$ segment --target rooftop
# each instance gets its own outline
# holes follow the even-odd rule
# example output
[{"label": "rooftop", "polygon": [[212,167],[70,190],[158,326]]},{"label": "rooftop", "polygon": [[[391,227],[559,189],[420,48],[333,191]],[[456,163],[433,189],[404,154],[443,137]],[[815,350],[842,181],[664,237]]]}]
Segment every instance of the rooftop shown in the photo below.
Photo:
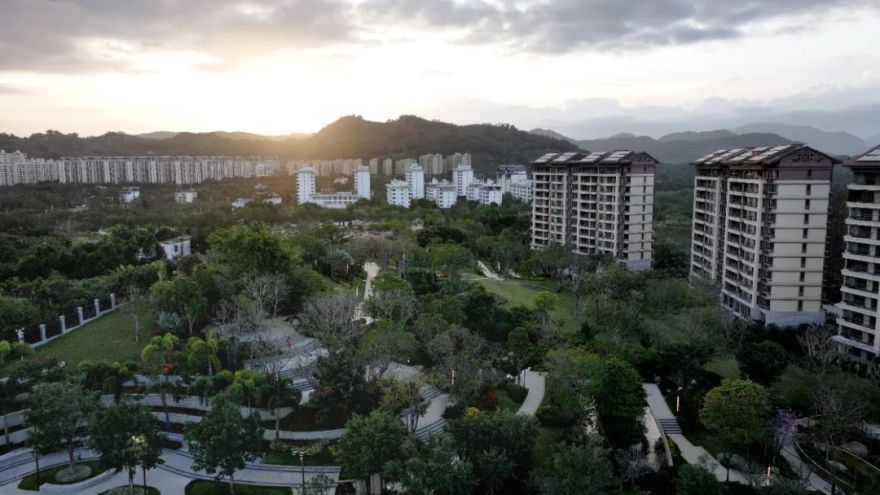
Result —
[{"label": "rooftop", "polygon": [[833,163],[841,163],[837,159],[801,143],[794,143],[775,146],[749,147],[726,149],[721,149],[706,155],[692,162],[695,165],[776,165],[786,156],[799,151],[808,150],[827,158]]},{"label": "rooftop", "polygon": [[880,146],[877,146],[864,153],[855,157],[846,163],[849,166],[856,166],[875,165],[880,166]]},{"label": "rooftop", "polygon": [[636,161],[648,161],[656,164],[660,163],[649,154],[645,152],[625,150],[618,150],[611,152],[580,152],[548,153],[544,155],[532,162],[533,165],[541,165],[545,164],[560,165],[592,165],[596,164],[621,165],[631,164]]}]

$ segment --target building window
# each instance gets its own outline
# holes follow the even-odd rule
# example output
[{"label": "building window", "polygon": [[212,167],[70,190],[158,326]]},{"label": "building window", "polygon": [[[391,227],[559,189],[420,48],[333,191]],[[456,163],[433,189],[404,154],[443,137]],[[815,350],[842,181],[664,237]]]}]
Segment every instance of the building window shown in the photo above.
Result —
[{"label": "building window", "polygon": [[800,282],[804,282],[805,280],[805,272],[800,272],[799,275],[799,280]]},{"label": "building window", "polygon": [[801,260],[801,268],[805,268],[806,266],[806,258],[802,257]]},{"label": "building window", "polygon": [[809,185],[806,185],[806,195],[811,195],[811,185],[807,184]]},{"label": "building window", "polygon": [[809,225],[809,214],[804,214],[804,223],[805,225]]},{"label": "building window", "polygon": [[804,287],[799,285],[798,292],[799,297],[803,297],[804,295]]},{"label": "building window", "polygon": [[808,237],[808,229],[803,229],[802,233],[802,237],[803,239],[807,239]]},{"label": "building window", "polygon": [[803,311],[803,301],[798,301],[797,310],[799,312]]},{"label": "building window", "polygon": [[810,210],[810,205],[811,203],[809,199],[806,199],[805,202],[805,210]]}]

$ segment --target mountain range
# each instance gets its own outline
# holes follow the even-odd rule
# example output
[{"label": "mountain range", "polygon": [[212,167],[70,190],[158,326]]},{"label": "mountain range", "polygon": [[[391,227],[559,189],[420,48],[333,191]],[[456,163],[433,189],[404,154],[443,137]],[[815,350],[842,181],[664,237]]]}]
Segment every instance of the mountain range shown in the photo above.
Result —
[{"label": "mountain range", "polygon": [[665,135],[656,139],[648,136],[639,136],[629,133],[623,133],[600,139],[578,140],[548,129],[535,129],[530,132],[544,136],[567,140],[586,150],[599,151],[622,149],[645,150],[664,163],[686,163],[717,149],[750,146],[766,146],[796,142],[801,142],[833,155],[850,156],[859,154],[880,143],[880,136],[864,140],[847,132],[829,132],[814,127],[767,123],[755,123],[731,129],[696,132],[692,131],[678,132]]},{"label": "mountain range", "polygon": [[358,116],[347,116],[339,119],[313,134],[305,135],[271,136],[234,132],[193,133],[162,131],[139,135],[112,132],[97,136],[85,137],[53,131],[22,137],[0,133],[0,148],[9,151],[19,150],[33,157],[56,158],[64,156],[113,155],[196,155],[273,156],[285,159],[390,158],[414,158],[427,153],[451,154],[465,151],[472,155],[475,169],[482,174],[493,174],[498,163],[525,163],[548,151],[576,151],[578,146],[568,141],[526,132],[507,124],[457,125],[405,115],[385,122],[368,121]]}]

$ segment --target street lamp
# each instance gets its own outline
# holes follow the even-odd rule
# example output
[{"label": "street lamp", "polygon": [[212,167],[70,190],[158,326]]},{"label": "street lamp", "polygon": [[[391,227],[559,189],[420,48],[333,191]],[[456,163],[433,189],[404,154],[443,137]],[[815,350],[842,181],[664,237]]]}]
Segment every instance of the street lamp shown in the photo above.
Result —
[{"label": "street lamp", "polygon": [[305,450],[299,450],[294,453],[299,456],[300,464],[301,465],[302,495],[305,495],[305,477],[304,464],[304,460]]}]

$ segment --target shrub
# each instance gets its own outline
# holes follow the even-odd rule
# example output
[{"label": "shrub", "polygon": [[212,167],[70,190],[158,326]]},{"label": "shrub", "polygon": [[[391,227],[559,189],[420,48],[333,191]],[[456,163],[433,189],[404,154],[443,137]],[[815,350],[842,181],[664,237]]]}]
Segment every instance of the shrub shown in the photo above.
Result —
[{"label": "shrub", "polygon": [[528,389],[512,382],[507,382],[505,385],[505,390],[511,399],[518,403],[522,403],[525,399],[528,393]]},{"label": "shrub", "polygon": [[574,420],[562,414],[561,410],[557,407],[553,405],[542,405],[535,414],[542,426],[551,427],[563,428],[571,426],[574,422]]}]

